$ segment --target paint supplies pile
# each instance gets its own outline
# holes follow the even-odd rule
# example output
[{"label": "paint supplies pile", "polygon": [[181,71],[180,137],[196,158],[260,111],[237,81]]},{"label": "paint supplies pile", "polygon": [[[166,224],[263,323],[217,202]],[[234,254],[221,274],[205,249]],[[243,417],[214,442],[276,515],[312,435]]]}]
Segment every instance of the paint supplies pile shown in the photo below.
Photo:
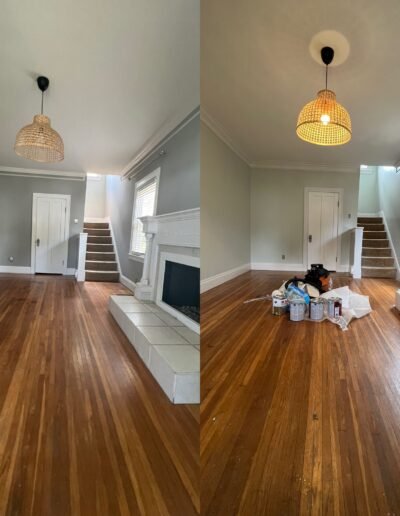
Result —
[{"label": "paint supplies pile", "polygon": [[263,296],[246,302],[264,299],[270,299],[272,303],[272,314],[278,316],[289,312],[289,319],[296,322],[306,320],[316,322],[328,320],[338,325],[343,330],[347,330],[350,322],[353,318],[360,318],[372,312],[368,297],[353,292],[347,287],[332,289],[332,279],[329,272],[320,264],[313,264],[303,279],[295,277],[285,282],[279,289],[274,291],[271,296]]}]

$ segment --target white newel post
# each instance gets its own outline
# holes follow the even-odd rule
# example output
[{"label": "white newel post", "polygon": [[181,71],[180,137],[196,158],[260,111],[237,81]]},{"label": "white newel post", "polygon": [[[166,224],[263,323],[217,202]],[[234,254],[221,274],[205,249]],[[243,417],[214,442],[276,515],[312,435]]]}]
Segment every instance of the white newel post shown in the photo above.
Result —
[{"label": "white newel post", "polygon": [[85,281],[85,265],[86,259],[87,241],[88,233],[80,233],[79,238],[78,266],[76,276],[77,282],[81,282]]},{"label": "white newel post", "polygon": [[354,278],[359,280],[362,276],[362,254],[363,232],[364,228],[358,227],[353,229],[354,248],[353,253],[353,263],[351,271]]}]

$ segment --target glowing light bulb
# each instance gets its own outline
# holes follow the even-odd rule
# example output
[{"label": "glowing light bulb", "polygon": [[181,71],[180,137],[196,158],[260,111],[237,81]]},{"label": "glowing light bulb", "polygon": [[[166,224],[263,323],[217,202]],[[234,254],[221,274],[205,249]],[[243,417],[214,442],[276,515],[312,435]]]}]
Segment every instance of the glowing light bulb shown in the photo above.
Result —
[{"label": "glowing light bulb", "polygon": [[323,125],[328,125],[328,124],[330,121],[330,116],[327,114],[323,114],[320,119]]}]

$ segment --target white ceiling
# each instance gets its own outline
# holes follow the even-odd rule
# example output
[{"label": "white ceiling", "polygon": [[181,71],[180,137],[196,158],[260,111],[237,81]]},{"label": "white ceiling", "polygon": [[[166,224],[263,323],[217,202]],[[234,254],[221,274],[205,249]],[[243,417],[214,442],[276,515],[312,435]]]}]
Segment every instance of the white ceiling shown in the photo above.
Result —
[{"label": "white ceiling", "polygon": [[[158,132],[179,122],[199,105],[199,0],[120,0],[116,2],[108,0],[4,0],[2,4],[0,23],[1,44],[0,51],[0,166],[106,173],[119,173]],[[52,125],[63,137],[65,148],[65,160],[59,164],[43,165],[16,156],[13,150],[16,132],[24,125],[28,124],[40,109],[40,93],[34,80],[40,73],[50,78],[50,86],[45,99],[45,112],[51,119]]]},{"label": "white ceiling", "polygon": [[[250,163],[260,165],[264,162],[290,162],[357,165],[362,164],[392,164],[400,159],[400,2],[396,0],[279,0],[202,0],[201,26],[201,108],[223,131]],[[350,52],[347,62],[330,70],[328,86],[336,92],[338,101],[348,109],[352,119],[353,135],[351,142],[341,147],[319,147],[299,140],[295,132],[297,117],[302,106],[314,98],[318,90],[324,88],[324,69],[312,59],[308,47],[313,36],[323,30],[340,31],[349,40]]]}]

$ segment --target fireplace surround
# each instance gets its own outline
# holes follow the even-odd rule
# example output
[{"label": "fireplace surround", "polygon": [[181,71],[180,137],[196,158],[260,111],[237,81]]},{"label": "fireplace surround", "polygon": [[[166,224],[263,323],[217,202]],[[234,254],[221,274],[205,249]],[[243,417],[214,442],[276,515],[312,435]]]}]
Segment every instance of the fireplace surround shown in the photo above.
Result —
[{"label": "fireplace surround", "polygon": [[200,208],[159,215],[143,217],[141,219],[147,243],[144,261],[142,278],[135,288],[135,297],[142,301],[154,302],[164,310],[174,316],[184,324],[197,333],[200,331],[199,323],[178,309],[172,306],[163,300],[165,270],[170,268],[167,262],[180,265],[184,265],[196,269],[200,269]]}]

